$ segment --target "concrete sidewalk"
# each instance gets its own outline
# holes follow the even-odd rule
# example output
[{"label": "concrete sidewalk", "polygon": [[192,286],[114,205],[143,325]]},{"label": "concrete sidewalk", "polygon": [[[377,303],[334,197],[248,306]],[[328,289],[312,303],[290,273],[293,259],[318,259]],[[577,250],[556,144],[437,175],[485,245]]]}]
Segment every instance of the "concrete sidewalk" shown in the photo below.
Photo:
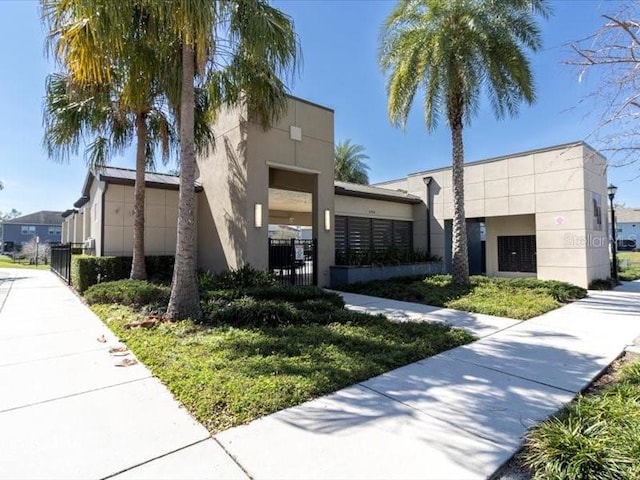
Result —
[{"label": "concrete sidewalk", "polygon": [[241,470],[209,435],[208,431],[194,420],[173,398],[163,385],[143,366],[117,367],[122,358],[111,355],[108,348],[118,345],[117,339],[104,325],[57,277],[46,271],[2,269],[0,273],[0,479],[95,479],[111,477],[122,478],[246,478]]},{"label": "concrete sidewalk", "polygon": [[108,352],[118,341],[66,286],[49,272],[0,269],[0,478],[147,478],[152,479],[279,478],[377,478],[462,479],[489,478],[516,450],[528,428],[557,410],[583,388],[640,333],[640,283],[631,283],[612,292],[591,292],[589,298],[526,322],[521,322],[357,295],[344,294],[351,309],[385,314],[398,321],[445,321],[469,330],[482,337],[479,341],[407,366],[315,400],[210,437],[205,429],[191,418],[144,366],[115,367],[121,359]]},{"label": "concrete sidewalk", "polygon": [[500,319],[477,317],[484,325],[479,331],[473,324],[473,315],[448,310],[345,294],[349,308],[377,313],[386,313],[397,319],[446,321],[486,335],[478,341],[396,370],[327,396],[221,433],[216,437],[253,479],[283,478],[298,479],[309,478],[489,479],[517,450],[528,428],[554,413],[585,387],[640,334],[640,283],[635,282],[611,292],[591,292],[588,298],[528,321],[514,324]]}]

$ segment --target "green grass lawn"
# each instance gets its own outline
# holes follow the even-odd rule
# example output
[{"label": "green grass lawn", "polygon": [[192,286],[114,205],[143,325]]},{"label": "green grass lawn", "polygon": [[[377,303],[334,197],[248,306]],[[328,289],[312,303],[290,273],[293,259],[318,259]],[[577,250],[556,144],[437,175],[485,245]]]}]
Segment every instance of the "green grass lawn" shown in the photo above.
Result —
[{"label": "green grass lawn", "polygon": [[619,280],[631,281],[640,279],[640,252],[619,252],[618,257],[621,266],[619,276]]},{"label": "green grass lawn", "polygon": [[531,278],[514,279],[492,278],[477,276],[471,277],[471,284],[467,287],[454,286],[451,282],[451,277],[447,275],[435,275],[424,278],[409,277],[341,286],[341,290],[380,297],[444,307],[472,312],[525,320],[557,308],[568,302],[586,296],[586,290],[566,283],[554,281],[543,281]]},{"label": "green grass lawn", "polygon": [[237,328],[230,325],[203,325],[188,321],[161,324],[149,329],[129,329],[127,323],[142,317],[128,307],[102,304],[91,307],[134,353],[212,433],[217,432],[339,389],[382,373],[472,341],[472,337],[464,331],[437,324],[417,323],[392,323],[384,318],[341,310],[340,321],[316,324],[306,318],[302,324]]},{"label": "green grass lawn", "polygon": [[40,264],[36,267],[35,265],[30,264],[28,260],[15,260],[5,255],[0,255],[0,268],[27,268],[32,269],[47,270],[51,267],[47,264]]},{"label": "green grass lawn", "polygon": [[636,360],[618,371],[616,381],[590,394],[581,395],[558,415],[534,428],[526,440],[524,449],[518,458],[522,465],[529,468],[534,479],[556,479],[563,480],[586,479],[640,479],[640,360]]}]

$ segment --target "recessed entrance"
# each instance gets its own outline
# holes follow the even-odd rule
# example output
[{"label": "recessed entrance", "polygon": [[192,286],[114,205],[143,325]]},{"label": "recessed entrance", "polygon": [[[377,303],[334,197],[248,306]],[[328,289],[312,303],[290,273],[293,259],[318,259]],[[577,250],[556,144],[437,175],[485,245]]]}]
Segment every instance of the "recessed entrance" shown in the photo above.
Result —
[{"label": "recessed entrance", "polygon": [[269,239],[269,269],[281,283],[297,285],[317,285],[317,243],[313,219],[316,211],[313,194],[317,181],[316,175],[272,168],[269,172]]}]

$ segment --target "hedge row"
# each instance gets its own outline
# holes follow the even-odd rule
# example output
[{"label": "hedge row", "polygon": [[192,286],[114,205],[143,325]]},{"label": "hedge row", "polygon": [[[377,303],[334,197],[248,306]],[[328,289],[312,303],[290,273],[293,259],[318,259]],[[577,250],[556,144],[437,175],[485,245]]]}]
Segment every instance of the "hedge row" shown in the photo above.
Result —
[{"label": "hedge row", "polygon": [[[92,285],[107,281],[112,281],[125,279],[129,277],[131,269],[132,261],[132,257],[101,257],[82,255],[73,255],[71,263],[71,283],[79,292],[83,292]],[[146,256],[145,260],[147,277],[152,280],[158,282],[169,282],[172,276],[174,261],[174,256]]]}]

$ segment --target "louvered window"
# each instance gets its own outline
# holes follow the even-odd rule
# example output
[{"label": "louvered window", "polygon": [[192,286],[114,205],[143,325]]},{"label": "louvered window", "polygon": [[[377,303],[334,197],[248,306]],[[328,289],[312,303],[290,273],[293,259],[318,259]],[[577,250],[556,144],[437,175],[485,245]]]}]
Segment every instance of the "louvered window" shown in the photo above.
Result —
[{"label": "louvered window", "polygon": [[355,253],[394,248],[411,251],[413,247],[413,239],[412,222],[386,219],[377,219],[335,215],[335,244],[336,252],[341,253],[351,252]]}]

